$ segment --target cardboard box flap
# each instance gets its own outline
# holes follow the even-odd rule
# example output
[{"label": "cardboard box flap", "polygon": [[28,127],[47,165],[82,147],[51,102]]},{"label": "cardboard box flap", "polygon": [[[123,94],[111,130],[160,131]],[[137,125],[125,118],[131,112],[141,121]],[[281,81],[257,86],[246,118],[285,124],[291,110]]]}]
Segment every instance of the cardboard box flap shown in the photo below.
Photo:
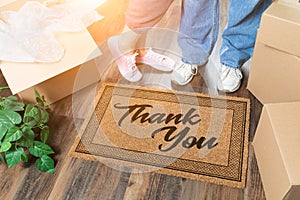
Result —
[{"label": "cardboard box flap", "polygon": [[17,93],[40,83],[44,81],[69,70],[88,61],[102,54],[88,31],[85,30],[77,33],[61,33],[57,34],[57,39],[61,42],[65,49],[65,54],[62,59],[58,62],[54,63],[27,63],[5,62],[1,62],[1,69],[4,76],[13,94]]},{"label": "cardboard box flap", "polygon": [[300,13],[299,9],[283,4],[278,3],[274,2],[263,14],[260,26],[259,33],[260,34],[259,41],[267,45],[288,53],[292,54],[296,56],[300,56],[300,36],[299,38],[300,32]]},{"label": "cardboard box flap", "polygon": [[300,158],[299,160],[300,151],[300,102],[294,103],[267,104],[265,105],[268,112],[271,123],[274,130],[275,137],[279,147],[282,159],[283,159],[291,184],[296,185],[300,185]]},{"label": "cardboard box flap", "polygon": [[286,171],[286,167],[284,166],[279,147],[275,138],[274,137],[274,130],[269,117],[268,109],[264,105],[262,112],[254,139],[253,144],[257,161],[258,166],[264,189],[267,199],[278,200],[282,200],[286,193],[290,190],[291,185]]}]

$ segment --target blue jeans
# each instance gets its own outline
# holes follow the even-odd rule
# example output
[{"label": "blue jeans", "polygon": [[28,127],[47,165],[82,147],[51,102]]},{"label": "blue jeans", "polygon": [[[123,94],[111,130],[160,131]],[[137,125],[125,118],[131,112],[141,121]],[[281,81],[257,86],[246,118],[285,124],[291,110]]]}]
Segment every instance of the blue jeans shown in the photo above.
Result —
[{"label": "blue jeans", "polygon": [[[207,60],[213,49],[218,37],[219,25],[219,0],[183,0],[181,22],[178,39],[178,43],[182,50],[183,62],[191,64],[204,64]],[[238,0],[230,0],[229,6],[228,21],[226,26],[222,34],[222,42],[220,52],[220,61],[223,65],[234,68],[240,68],[252,55],[256,37],[257,31],[263,11],[271,4],[272,0],[248,0],[244,1]]]}]

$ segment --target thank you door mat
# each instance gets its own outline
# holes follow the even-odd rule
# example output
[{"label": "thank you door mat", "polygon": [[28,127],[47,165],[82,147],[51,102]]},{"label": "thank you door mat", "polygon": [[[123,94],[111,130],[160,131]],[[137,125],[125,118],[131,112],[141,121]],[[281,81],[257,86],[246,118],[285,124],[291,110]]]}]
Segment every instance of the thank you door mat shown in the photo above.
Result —
[{"label": "thank you door mat", "polygon": [[155,171],[161,173],[236,187],[245,187],[248,152],[249,103],[248,99],[232,97],[209,96],[197,93],[172,91],[125,85],[116,85],[107,83],[102,85],[94,109],[86,120],[70,152],[71,156],[98,161],[111,166],[124,166],[138,172],[148,172]]}]

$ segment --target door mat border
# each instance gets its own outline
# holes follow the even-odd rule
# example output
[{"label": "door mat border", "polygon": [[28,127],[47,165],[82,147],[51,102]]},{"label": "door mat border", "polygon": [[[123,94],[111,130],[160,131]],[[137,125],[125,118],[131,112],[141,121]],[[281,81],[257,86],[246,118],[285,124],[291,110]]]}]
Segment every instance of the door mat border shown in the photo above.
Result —
[{"label": "door mat border", "polygon": [[[248,161],[248,138],[249,128],[250,106],[250,100],[245,98],[226,96],[211,96],[198,93],[184,92],[156,89],[119,84],[107,83],[103,83],[97,96],[95,108],[90,113],[83,125],[70,150],[69,155],[75,157],[103,162],[110,162],[116,165],[122,165],[137,168],[136,164],[140,165],[142,169],[148,166],[152,169],[156,167],[159,173],[188,178],[196,180],[205,181],[233,187],[241,188],[245,187]],[[133,89],[138,98],[148,98],[159,101],[160,100],[175,102],[179,94],[185,102],[189,102],[189,97],[205,98],[204,102],[209,103],[212,99],[222,101],[227,103],[220,103],[221,106],[226,105],[226,109],[233,109],[236,120],[242,123],[242,132],[238,133],[231,133],[231,137],[229,159],[227,166],[201,162],[179,158],[172,164],[165,166],[165,159],[173,159],[166,156],[162,159],[156,158],[163,155],[151,154],[147,153],[146,158],[140,160],[141,157],[145,156],[144,152],[132,151],[111,146],[96,144],[92,144],[93,135],[84,135],[87,133],[94,134],[97,129],[97,124],[99,125],[101,120],[109,103],[110,99],[102,95],[112,95],[117,89],[124,95],[132,95]],[[234,136],[241,138],[241,142],[234,140]],[[234,159],[232,155],[240,155]],[[176,98],[169,98],[170,95],[174,97]],[[156,161],[154,165],[152,161]],[[95,126],[95,119],[97,123]]]}]

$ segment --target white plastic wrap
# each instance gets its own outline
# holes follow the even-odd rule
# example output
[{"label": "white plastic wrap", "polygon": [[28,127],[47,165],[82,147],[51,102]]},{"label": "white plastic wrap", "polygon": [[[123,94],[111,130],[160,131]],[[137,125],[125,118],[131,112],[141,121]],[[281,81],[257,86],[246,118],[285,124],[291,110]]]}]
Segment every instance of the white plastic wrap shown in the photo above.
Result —
[{"label": "white plastic wrap", "polygon": [[11,11],[2,11],[0,17],[0,60],[16,62],[41,62],[45,63],[50,62],[57,62],[64,56],[64,48],[55,37],[55,32],[78,32],[84,29],[91,24],[102,18],[95,10],[93,5],[84,0],[75,0],[62,4],[54,4],[51,6],[32,1],[26,2],[17,12]]}]

